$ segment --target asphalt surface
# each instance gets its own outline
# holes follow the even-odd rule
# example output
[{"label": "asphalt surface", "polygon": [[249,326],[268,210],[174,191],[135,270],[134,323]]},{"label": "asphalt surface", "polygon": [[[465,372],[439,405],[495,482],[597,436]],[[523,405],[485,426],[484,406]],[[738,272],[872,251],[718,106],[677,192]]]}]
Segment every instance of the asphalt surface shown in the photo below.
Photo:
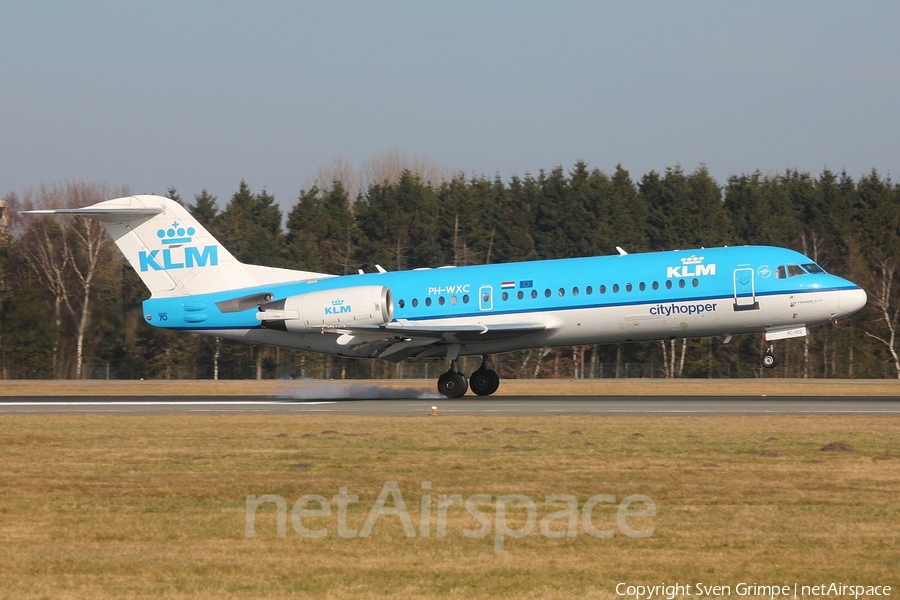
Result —
[{"label": "asphalt surface", "polygon": [[436,406],[439,415],[477,415],[481,414],[530,415],[588,414],[607,415],[624,414],[628,415],[827,414],[900,415],[900,398],[892,397],[646,397],[507,397],[448,399],[440,397],[356,399],[345,398],[173,397],[58,397],[5,397],[0,402],[0,414],[37,413],[165,414],[178,413],[293,413],[393,415],[428,415]]}]

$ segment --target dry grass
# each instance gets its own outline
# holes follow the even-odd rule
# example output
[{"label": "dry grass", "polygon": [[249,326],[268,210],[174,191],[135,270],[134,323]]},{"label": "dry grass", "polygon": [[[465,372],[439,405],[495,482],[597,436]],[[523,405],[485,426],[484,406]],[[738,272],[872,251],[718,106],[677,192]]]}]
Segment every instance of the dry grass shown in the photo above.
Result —
[{"label": "dry grass", "polygon": [[[8,415],[0,418],[0,577],[3,597],[96,598],[479,597],[614,598],[616,582],[815,583],[834,581],[898,585],[897,550],[900,545],[900,419],[889,417],[401,417],[310,415],[280,415]],[[436,536],[436,502],[439,494],[526,494],[537,502],[538,519],[562,507],[544,505],[546,494],[573,494],[581,505],[594,494],[612,494],[619,500],[635,492],[654,499],[658,516],[629,520],[635,528],[655,527],[652,537],[634,540],[619,533],[609,540],[586,535],[579,519],[576,538],[550,539],[538,533],[505,541],[505,553],[495,556],[493,535],[476,540],[462,536],[463,528],[477,529],[477,521],[457,505],[448,512],[446,538]],[[420,525],[420,497],[430,492],[433,501],[430,536],[407,539],[398,516],[381,516],[370,538],[343,539],[336,533],[336,505],[330,517],[306,518],[309,528],[328,527],[328,536],[313,540],[294,533],[289,516],[286,537],[277,537],[273,505],[258,509],[255,538],[244,537],[246,495],[278,494],[290,504],[306,493],[332,498],[342,486],[360,497],[347,514],[348,527],[360,529],[386,481],[397,481],[416,527]],[[614,507],[600,505],[593,515],[598,528],[616,528]],[[856,451],[828,452],[821,448],[834,441],[847,442]],[[511,525],[522,526],[524,511],[510,510]],[[492,504],[481,508],[494,523]],[[422,481],[433,482],[431,491],[422,491]]]},{"label": "dry grass", "polygon": [[[609,379],[577,380],[565,379],[503,380],[497,396],[638,396],[763,396],[900,396],[900,380],[765,379],[722,379],[708,380],[686,379]],[[0,397],[25,396],[267,396],[283,394],[299,382],[280,380],[229,380],[221,381],[199,380],[156,380],[138,381],[116,380],[41,380],[35,381],[7,380],[0,382]],[[363,380],[358,382],[365,385],[419,390],[425,392],[435,392],[435,380],[411,379],[407,380]],[[348,385],[353,382],[337,380]]]}]

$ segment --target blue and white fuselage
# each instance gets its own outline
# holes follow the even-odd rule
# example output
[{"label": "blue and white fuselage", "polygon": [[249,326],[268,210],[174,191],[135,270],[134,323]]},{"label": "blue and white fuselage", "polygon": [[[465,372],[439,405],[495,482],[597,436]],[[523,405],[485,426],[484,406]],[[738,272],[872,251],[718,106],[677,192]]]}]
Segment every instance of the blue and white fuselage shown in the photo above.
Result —
[{"label": "blue and white fuselage", "polygon": [[[242,289],[242,295],[261,295],[273,299],[366,286],[389,288],[393,303],[393,318],[376,331],[361,330],[365,339],[395,330],[435,327],[451,329],[456,325],[530,325],[535,327],[518,335],[484,341],[470,335],[460,344],[459,355],[485,355],[533,347],[548,347],[765,332],[773,339],[806,335],[805,328],[851,314],[865,304],[865,293],[858,285],[825,272],[803,254],[781,248],[744,246],[462,267],[453,267],[332,277]],[[337,326],[315,327],[307,333],[267,329],[256,304],[238,312],[223,313],[216,304],[236,297],[231,291],[177,298],[151,298],[143,303],[148,323],[168,328],[199,331],[229,338],[356,357],[379,356],[369,344],[354,345],[338,343],[343,327]],[[411,349],[388,354],[385,358],[444,357],[444,344],[407,345]]]},{"label": "blue and white fuselage", "polygon": [[[145,321],[151,325],[246,341],[350,357],[380,358],[389,360],[447,358],[453,366],[439,381],[440,392],[453,397],[465,392],[469,381],[456,370],[456,358],[467,355],[486,355],[531,348],[760,333],[773,340],[807,335],[809,327],[844,317],[864,307],[867,294],[855,283],[827,273],[810,258],[789,249],[757,246],[726,247],[460,267],[450,267],[340,276],[241,264],[178,203],[156,196],[136,196],[112,200],[82,209],[61,210],[101,220],[152,294],[143,304]],[[471,377],[472,389],[482,395],[494,392],[500,380],[485,362]]]}]

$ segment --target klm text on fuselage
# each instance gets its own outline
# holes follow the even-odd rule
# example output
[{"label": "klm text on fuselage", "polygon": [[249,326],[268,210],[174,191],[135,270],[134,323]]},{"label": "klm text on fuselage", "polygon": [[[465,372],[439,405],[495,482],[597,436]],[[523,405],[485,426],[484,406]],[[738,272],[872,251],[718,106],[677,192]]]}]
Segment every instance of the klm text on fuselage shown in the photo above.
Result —
[{"label": "klm text on fuselage", "polygon": [[684,266],[667,267],[667,278],[693,277],[711,275],[716,275],[716,265],[714,264],[705,265],[699,264],[695,265],[682,265]]}]

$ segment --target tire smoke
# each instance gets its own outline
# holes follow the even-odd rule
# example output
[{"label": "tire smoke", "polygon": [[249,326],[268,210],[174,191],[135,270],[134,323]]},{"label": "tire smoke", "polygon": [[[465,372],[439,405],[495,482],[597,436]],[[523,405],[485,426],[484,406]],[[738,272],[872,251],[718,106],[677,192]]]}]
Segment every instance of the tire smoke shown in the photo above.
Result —
[{"label": "tire smoke", "polygon": [[279,397],[300,400],[371,399],[419,399],[442,398],[437,393],[427,392],[412,388],[402,388],[360,384],[356,382],[345,383],[334,381],[320,381],[309,378],[298,380],[285,381],[279,392]]}]

